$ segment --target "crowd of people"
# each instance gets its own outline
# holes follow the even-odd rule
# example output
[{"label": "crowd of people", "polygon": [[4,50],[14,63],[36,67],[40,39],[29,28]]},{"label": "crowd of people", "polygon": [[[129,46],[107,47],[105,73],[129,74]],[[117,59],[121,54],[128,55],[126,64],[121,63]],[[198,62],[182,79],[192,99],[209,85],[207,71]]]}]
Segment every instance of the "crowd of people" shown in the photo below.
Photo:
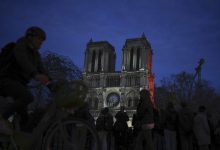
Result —
[{"label": "crowd of people", "polygon": [[206,107],[203,105],[198,106],[198,110],[192,111],[186,102],[181,102],[181,108],[177,110],[173,103],[169,102],[165,110],[155,110],[155,126],[153,134],[154,138],[155,145],[157,150],[215,150],[219,150],[220,143],[219,136],[220,136],[219,131],[220,113],[218,116],[216,121],[211,116],[207,111]]},{"label": "crowd of people", "polygon": [[[171,150],[220,150],[220,114],[218,115],[218,119],[215,121],[207,111],[205,105],[200,105],[196,111],[191,110],[186,102],[181,102],[181,108],[177,110],[175,106],[172,102],[167,102],[166,109],[162,110],[154,108],[150,101],[149,92],[146,90],[142,90],[140,93],[140,97],[136,112],[133,116],[132,121],[132,126],[128,127],[127,123],[129,119],[124,106],[121,106],[120,111],[117,112],[115,116],[112,115],[107,107],[102,109],[96,121],[96,128],[100,137],[102,150]],[[116,120],[115,122],[112,120]]]},{"label": "crowd of people", "polygon": [[[153,107],[151,104],[150,98],[150,94],[148,90],[144,90],[140,91],[140,98],[136,113],[134,115],[132,125],[133,123],[134,129],[128,127],[128,123],[129,119],[128,115],[125,110],[125,107],[123,106],[120,107],[120,111],[118,111],[114,117],[112,115],[107,107],[102,109],[97,119],[95,124],[101,141],[101,146],[102,150],[123,150],[136,149],[140,150],[145,149],[150,150],[154,150],[154,147],[152,135],[152,131],[154,127]],[[114,118],[115,116],[115,121],[114,123]]]}]

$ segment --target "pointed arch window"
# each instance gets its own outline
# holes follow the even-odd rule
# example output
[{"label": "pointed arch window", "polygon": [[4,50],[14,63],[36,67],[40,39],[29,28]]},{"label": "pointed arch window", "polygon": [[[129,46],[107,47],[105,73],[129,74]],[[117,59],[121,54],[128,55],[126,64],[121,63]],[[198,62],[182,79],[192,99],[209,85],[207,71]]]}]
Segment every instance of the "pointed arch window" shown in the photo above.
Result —
[{"label": "pointed arch window", "polygon": [[132,48],[130,52],[130,71],[134,70],[133,69],[133,61],[134,49]]},{"label": "pointed arch window", "polygon": [[140,59],[140,48],[138,48],[137,51],[137,59],[136,66],[136,70],[139,70],[140,66],[139,67]]},{"label": "pointed arch window", "polygon": [[95,64],[96,52],[94,50],[92,56],[92,61],[91,72],[94,72]]},{"label": "pointed arch window", "polygon": [[98,58],[98,72],[100,72],[102,68],[101,69],[102,65],[101,63],[103,62],[101,62],[102,56],[102,51],[99,51]]},{"label": "pointed arch window", "polygon": [[130,97],[128,100],[128,107],[132,107],[132,99]]},{"label": "pointed arch window", "polygon": [[94,104],[94,109],[98,109],[98,102],[99,102],[98,98],[96,98]]}]

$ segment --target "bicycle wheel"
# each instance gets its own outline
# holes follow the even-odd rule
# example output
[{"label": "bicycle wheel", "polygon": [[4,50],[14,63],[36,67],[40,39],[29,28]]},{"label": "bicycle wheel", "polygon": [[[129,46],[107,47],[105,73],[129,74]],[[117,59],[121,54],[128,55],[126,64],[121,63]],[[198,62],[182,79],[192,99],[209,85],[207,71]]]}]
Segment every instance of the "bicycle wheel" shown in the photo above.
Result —
[{"label": "bicycle wheel", "polygon": [[99,139],[96,129],[87,122],[87,121],[79,119],[74,118],[74,119],[67,120],[60,122],[57,123],[49,129],[49,132],[45,135],[44,140],[44,142],[42,146],[43,150],[100,150],[100,146]]}]

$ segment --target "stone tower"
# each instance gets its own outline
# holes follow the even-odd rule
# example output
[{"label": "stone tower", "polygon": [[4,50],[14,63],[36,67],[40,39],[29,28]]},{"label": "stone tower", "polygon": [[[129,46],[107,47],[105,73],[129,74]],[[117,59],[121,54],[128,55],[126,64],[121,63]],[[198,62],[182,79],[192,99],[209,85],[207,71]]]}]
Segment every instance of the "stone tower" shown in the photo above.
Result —
[{"label": "stone tower", "polygon": [[151,45],[146,38],[144,33],[143,33],[141,38],[129,39],[126,40],[125,44],[122,49],[123,53],[122,68],[122,72],[129,72],[142,71],[146,72],[146,80],[142,82],[145,82],[145,88],[149,90],[151,94],[152,98],[152,102],[154,103],[154,76],[152,72],[152,60],[153,54],[152,50]]},{"label": "stone tower", "polygon": [[85,52],[84,72],[90,73],[107,72],[114,72],[115,70],[115,63],[116,59],[115,50],[113,46],[106,41],[94,42],[91,40],[90,40],[87,45]]}]

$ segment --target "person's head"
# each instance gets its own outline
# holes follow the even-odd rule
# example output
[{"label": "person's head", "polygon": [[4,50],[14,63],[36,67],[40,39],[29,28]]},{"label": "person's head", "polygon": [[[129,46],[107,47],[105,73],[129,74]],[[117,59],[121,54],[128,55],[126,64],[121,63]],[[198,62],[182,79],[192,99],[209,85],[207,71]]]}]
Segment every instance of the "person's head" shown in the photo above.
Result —
[{"label": "person's head", "polygon": [[39,49],[40,49],[43,42],[44,41],[46,40],[46,34],[44,30],[38,27],[34,26],[32,27],[31,27],[26,30],[25,37],[30,40],[31,43],[34,48]]}]

